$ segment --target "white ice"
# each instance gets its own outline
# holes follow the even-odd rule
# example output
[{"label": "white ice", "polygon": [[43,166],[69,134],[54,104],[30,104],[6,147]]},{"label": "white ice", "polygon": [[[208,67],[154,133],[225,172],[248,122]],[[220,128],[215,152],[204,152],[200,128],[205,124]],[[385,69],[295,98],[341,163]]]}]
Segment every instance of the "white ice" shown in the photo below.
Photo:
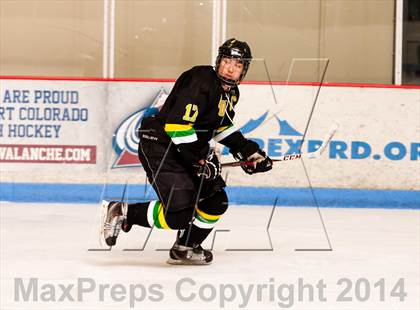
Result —
[{"label": "white ice", "polygon": [[[353,209],[323,208],[319,211],[315,208],[295,208],[277,207],[272,215],[272,208],[264,206],[231,206],[218,225],[218,230],[231,230],[217,232],[214,244],[214,263],[208,266],[173,266],[166,264],[168,252],[155,250],[171,248],[175,235],[173,231],[153,230],[143,251],[138,250],[144,245],[150,230],[136,226],[130,233],[121,233],[116,246],[109,251],[88,251],[88,249],[99,249],[97,221],[99,205],[80,205],[12,203],[2,202],[1,207],[1,309],[241,309],[420,309],[420,210]],[[204,245],[211,247],[212,234]],[[268,222],[273,251],[267,233]],[[232,251],[227,249],[246,249],[246,251]],[[312,249],[312,251],[296,251],[296,249]],[[320,214],[325,224],[325,232]],[[329,239],[332,247],[329,252]],[[28,294],[25,302],[25,289]]]}]

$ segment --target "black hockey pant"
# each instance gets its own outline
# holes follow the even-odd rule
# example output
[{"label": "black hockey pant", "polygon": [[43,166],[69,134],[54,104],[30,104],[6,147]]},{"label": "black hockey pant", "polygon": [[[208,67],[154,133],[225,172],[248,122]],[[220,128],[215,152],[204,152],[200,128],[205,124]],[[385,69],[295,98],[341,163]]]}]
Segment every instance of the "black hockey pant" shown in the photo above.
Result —
[{"label": "black hockey pant", "polygon": [[160,199],[144,203],[129,204],[127,221],[130,225],[135,224],[146,227],[154,227],[166,229],[188,230],[181,236],[181,243],[190,246],[201,244],[211,231],[223,213],[227,210],[228,204],[227,196],[223,188],[225,184],[221,177],[211,182],[202,180],[186,170],[179,160],[178,155],[174,149],[147,139],[141,138],[139,145],[139,158],[147,174],[148,179]]}]

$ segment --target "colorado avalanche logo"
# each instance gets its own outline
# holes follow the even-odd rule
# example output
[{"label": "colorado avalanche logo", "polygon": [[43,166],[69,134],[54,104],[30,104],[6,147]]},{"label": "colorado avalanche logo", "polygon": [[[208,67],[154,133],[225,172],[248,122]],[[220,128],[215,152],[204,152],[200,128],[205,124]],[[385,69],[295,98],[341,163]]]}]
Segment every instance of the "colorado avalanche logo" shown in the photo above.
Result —
[{"label": "colorado avalanche logo", "polygon": [[118,126],[113,135],[112,145],[117,155],[117,158],[112,167],[113,168],[132,167],[141,166],[137,154],[139,139],[137,132],[143,118],[157,113],[165,101],[168,96],[165,91],[161,89],[150,106],[142,108],[129,116]]}]

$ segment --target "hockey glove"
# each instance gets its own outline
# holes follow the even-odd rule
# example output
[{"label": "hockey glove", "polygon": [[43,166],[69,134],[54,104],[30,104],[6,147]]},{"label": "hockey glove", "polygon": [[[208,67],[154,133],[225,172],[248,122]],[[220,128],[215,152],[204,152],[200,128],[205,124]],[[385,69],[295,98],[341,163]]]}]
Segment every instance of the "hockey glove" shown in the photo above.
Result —
[{"label": "hockey glove", "polygon": [[238,151],[232,151],[233,156],[237,159],[242,161],[246,161],[250,163],[248,163],[241,166],[241,167],[247,174],[251,174],[269,171],[272,169],[272,160],[268,157],[264,151],[260,149],[257,143],[249,139],[245,146]]},{"label": "hockey glove", "polygon": [[244,171],[249,174],[259,173],[262,172],[266,172],[272,169],[272,160],[267,156],[265,152],[259,149],[258,151],[246,159],[251,162],[252,162],[252,165],[245,165],[241,166]]},{"label": "hockey glove", "polygon": [[221,170],[221,164],[217,156],[214,152],[211,152],[205,161],[204,159],[203,159],[199,161],[199,167],[198,165],[197,175],[201,177],[202,175],[207,180],[212,180],[216,179],[219,174],[220,176]]}]

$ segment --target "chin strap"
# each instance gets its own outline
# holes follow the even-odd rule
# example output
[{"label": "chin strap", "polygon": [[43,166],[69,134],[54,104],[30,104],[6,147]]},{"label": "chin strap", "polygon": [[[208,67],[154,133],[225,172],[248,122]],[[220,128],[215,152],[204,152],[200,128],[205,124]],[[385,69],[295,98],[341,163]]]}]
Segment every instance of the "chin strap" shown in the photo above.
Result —
[{"label": "chin strap", "polygon": [[218,74],[217,75],[218,77],[221,81],[223,85],[228,85],[226,86],[232,87],[238,85],[240,82],[240,80],[236,81],[225,78]]}]

